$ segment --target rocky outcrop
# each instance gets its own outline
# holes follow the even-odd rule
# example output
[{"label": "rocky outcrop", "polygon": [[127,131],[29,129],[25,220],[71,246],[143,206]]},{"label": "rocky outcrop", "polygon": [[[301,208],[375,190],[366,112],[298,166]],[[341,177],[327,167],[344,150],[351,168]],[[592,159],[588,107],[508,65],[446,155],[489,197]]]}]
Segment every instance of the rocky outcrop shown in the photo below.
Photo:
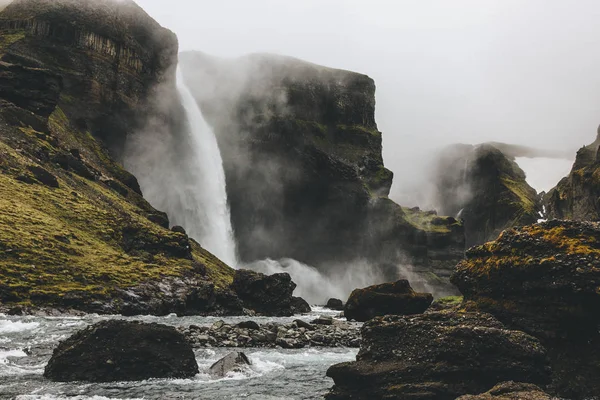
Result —
[{"label": "rocky outcrop", "polygon": [[291,279],[290,275],[286,273],[280,273],[271,275],[267,275],[249,270],[237,270],[235,273],[232,288],[242,301],[245,307],[254,310],[262,315],[273,316],[290,316],[297,312],[310,312],[310,306],[306,309],[307,303],[300,301],[292,296],[294,290],[297,286]]},{"label": "rocky outcrop", "polygon": [[242,352],[232,352],[216,362],[210,367],[208,371],[210,375],[216,378],[224,378],[228,373],[233,372],[239,372],[251,365],[249,358]]},{"label": "rocky outcrop", "polygon": [[517,380],[537,384],[549,383],[550,375],[545,350],[538,340],[522,332],[507,329],[489,314],[457,312],[433,312],[414,316],[396,316],[376,317],[363,325],[361,349],[357,356],[357,361],[338,364],[329,368],[326,374],[334,380],[335,385],[326,397],[330,400],[339,399],[386,399],[453,400],[460,395],[484,392],[500,381]]},{"label": "rocky outcrop", "polygon": [[103,382],[145,380],[151,378],[191,378],[199,372],[193,351],[183,336],[172,327],[156,324],[111,320],[101,322],[82,330],[59,344],[45,369],[44,376],[54,381],[66,382],[75,381]]},{"label": "rocky outcrop", "polygon": [[532,384],[513,382],[505,382],[495,386],[487,392],[479,395],[467,395],[459,397],[457,400],[558,400],[556,397],[552,397],[537,386]]},{"label": "rocky outcrop", "polygon": [[600,323],[600,295],[598,289],[600,278],[600,223],[555,220],[503,232],[497,240],[467,251],[467,259],[458,265],[452,281],[463,292],[467,307],[492,313],[510,327],[522,330],[539,338],[546,347],[552,362],[554,387],[560,396],[568,398],[587,398],[600,392],[600,374],[597,361],[600,356],[600,335],[597,328]]},{"label": "rocky outcrop", "polygon": [[251,348],[293,348],[316,347],[358,347],[360,343],[360,324],[337,320],[329,320],[329,325],[319,324],[314,324],[301,320],[297,320],[286,324],[272,322],[260,325],[255,322],[251,321],[236,325],[227,324],[223,321],[218,321],[209,326],[200,326],[192,325],[180,330],[194,347],[203,348],[221,347],[234,348],[242,347]]},{"label": "rocky outcrop", "polygon": [[361,289],[355,289],[351,294],[344,308],[344,314],[347,319],[362,322],[369,320],[377,316],[392,315],[407,315],[423,313],[431,304],[433,300],[432,294],[428,293],[418,293],[414,291],[407,280],[400,280],[393,283],[387,283],[376,285]]},{"label": "rocky outcrop", "polygon": [[126,139],[155,110],[152,101],[155,85],[163,84],[162,100],[176,95],[174,69],[178,49],[176,35],[162,27],[132,1],[15,0],[0,13],[0,224],[6,227],[0,234],[0,302],[6,306],[49,307],[97,312],[136,314],[195,313],[210,312],[239,313],[241,309],[228,288],[233,279],[233,271],[181,232],[168,230],[168,217],[145,202],[136,178],[124,169],[118,161]]},{"label": "rocky outcrop", "polygon": [[556,187],[549,191],[544,197],[546,212],[549,218],[599,221],[600,219],[600,128],[595,142],[578,150],[574,165],[569,175],[561,180]]},{"label": "rocky outcrop", "polygon": [[314,266],[323,271],[360,259],[367,260],[390,280],[399,279],[397,264],[413,264],[430,273],[444,272],[447,279],[454,264],[463,257],[464,243],[461,224],[454,220],[441,218],[433,225],[428,224],[429,216],[423,215],[422,225],[417,214],[412,222],[403,209],[387,197],[392,183],[392,173],[384,167],[382,156],[382,135],[375,122],[375,85],[372,79],[362,74],[324,67],[288,57],[264,54],[257,54],[230,61],[217,59],[200,53],[183,53],[181,57],[183,73],[207,119],[215,129],[223,157],[233,224],[241,259],[248,262],[266,258],[293,258]]},{"label": "rocky outcrop", "polygon": [[436,203],[443,214],[456,216],[464,221],[467,248],[494,239],[503,229],[535,223],[540,217],[541,208],[536,191],[527,184],[525,174],[511,157],[507,156],[491,143],[476,146],[466,145],[454,145],[444,149],[440,155],[435,173]]}]

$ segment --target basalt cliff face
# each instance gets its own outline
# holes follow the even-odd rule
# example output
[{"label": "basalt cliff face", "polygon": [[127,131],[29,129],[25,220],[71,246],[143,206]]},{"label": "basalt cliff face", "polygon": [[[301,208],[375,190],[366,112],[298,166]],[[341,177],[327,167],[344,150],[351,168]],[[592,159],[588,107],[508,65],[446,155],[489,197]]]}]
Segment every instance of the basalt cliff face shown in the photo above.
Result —
[{"label": "basalt cliff face", "polygon": [[456,260],[462,258],[464,247],[462,227],[456,220],[400,207],[388,198],[393,175],[382,163],[382,135],[375,122],[375,85],[372,79],[362,74],[323,67],[289,57],[261,54],[247,56],[237,60],[221,60],[196,52],[181,54],[183,72],[207,119],[215,128],[223,157],[233,224],[241,258],[246,262],[264,258],[292,257],[323,269],[333,265],[342,265],[357,259],[367,259],[388,272],[388,279],[397,278],[395,266],[400,263],[412,264],[423,271],[447,276]]},{"label": "basalt cliff face", "polygon": [[162,94],[176,99],[174,76],[178,47],[175,35],[158,24],[132,1],[15,0],[0,13],[0,226],[0,305],[63,307],[102,313],[188,313],[217,312],[222,304],[241,312],[241,306],[227,288],[233,280],[233,271],[193,241],[182,230],[170,231],[167,216],[149,205],[143,198],[137,180],[118,163],[127,135],[138,129],[149,113],[153,113],[153,88],[160,83],[174,88]]},{"label": "basalt cliff face", "polygon": [[435,171],[436,201],[442,213],[456,216],[464,221],[467,248],[495,239],[501,231],[507,228],[535,223],[540,217],[541,205],[536,191],[527,183],[525,174],[511,156],[505,155],[504,151],[517,154],[526,150],[503,144],[483,144],[478,146],[466,145],[456,145],[450,146],[442,151]]},{"label": "basalt cliff face", "polygon": [[544,196],[544,202],[548,216],[551,218],[570,219],[583,221],[587,220],[596,221],[600,220],[600,127],[598,135],[594,143],[580,149],[577,154],[576,159],[570,174],[559,182],[557,186]]}]

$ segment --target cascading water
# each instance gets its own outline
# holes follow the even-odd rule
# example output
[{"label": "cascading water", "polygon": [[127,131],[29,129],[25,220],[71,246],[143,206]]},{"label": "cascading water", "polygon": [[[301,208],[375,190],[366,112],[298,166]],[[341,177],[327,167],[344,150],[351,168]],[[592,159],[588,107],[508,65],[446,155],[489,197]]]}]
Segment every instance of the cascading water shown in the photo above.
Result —
[{"label": "cascading water", "polygon": [[150,121],[145,129],[128,139],[125,157],[125,165],[138,179],[146,199],[157,209],[166,212],[172,225],[179,225],[185,228],[189,236],[199,241],[201,245],[232,267],[237,267],[236,247],[234,240],[226,191],[225,177],[221,155],[214,132],[205,120],[193,96],[184,82],[182,72],[177,69],[177,89],[186,120],[181,129],[174,129],[169,135],[160,117],[156,117],[156,121]]},{"label": "cascading water", "polygon": [[177,88],[188,120],[190,141],[194,155],[190,168],[195,172],[196,180],[182,190],[182,194],[185,199],[185,208],[183,213],[169,214],[174,222],[186,227],[190,236],[197,238],[203,246],[222,260],[234,267],[237,263],[235,245],[227,197],[223,163],[215,135],[212,129],[206,122],[192,94],[185,84],[181,70],[177,69]]}]

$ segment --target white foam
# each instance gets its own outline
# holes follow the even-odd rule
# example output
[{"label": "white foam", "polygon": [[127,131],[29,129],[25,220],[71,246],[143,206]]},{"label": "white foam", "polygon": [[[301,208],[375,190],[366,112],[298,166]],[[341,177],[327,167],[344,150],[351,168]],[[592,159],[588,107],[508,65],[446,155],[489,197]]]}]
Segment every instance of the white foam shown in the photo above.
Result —
[{"label": "white foam", "polygon": [[28,322],[5,320],[0,320],[0,334],[6,334],[22,332],[35,329],[40,325],[36,322]]},{"label": "white foam", "polygon": [[70,397],[50,395],[22,395],[15,398],[17,400],[144,400],[141,398],[112,398],[101,396],[80,396]]}]

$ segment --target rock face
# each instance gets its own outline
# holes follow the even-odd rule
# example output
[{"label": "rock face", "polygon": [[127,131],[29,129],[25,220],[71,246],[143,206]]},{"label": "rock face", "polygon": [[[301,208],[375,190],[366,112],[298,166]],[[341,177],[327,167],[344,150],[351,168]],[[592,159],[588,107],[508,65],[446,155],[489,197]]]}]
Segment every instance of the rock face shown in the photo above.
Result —
[{"label": "rock face", "polygon": [[482,313],[444,312],[434,312],[415,316],[396,316],[376,317],[363,325],[361,349],[356,361],[333,365],[327,372],[327,376],[333,378],[335,385],[326,398],[330,400],[337,399],[385,399],[453,400],[460,395],[472,393],[483,393],[499,381],[518,380],[539,384],[548,383],[550,376],[545,350],[538,340],[522,332],[509,330],[490,315]]},{"label": "rock face", "polygon": [[425,272],[448,277],[453,266],[463,256],[464,240],[461,225],[454,219],[434,218],[419,211],[412,211],[410,216],[387,197],[392,183],[392,174],[382,163],[382,135],[375,122],[375,85],[372,79],[362,74],[323,67],[292,58],[265,54],[252,55],[233,61],[219,60],[200,53],[182,53],[181,60],[183,72],[207,119],[215,129],[223,157],[233,224],[241,260],[249,262],[266,258],[293,258],[323,270],[341,267],[357,259],[365,259],[385,274],[388,280],[398,279],[397,265],[411,263]]},{"label": "rock face", "polygon": [[233,278],[233,271],[180,231],[170,231],[168,217],[143,199],[138,181],[118,163],[127,136],[140,127],[139,123],[153,113],[154,86],[163,85],[162,99],[176,99],[174,69],[178,48],[176,36],[158,24],[132,1],[15,0],[0,12],[0,225],[13,227],[0,232],[0,303],[76,309],[90,312],[135,314],[194,313],[212,312],[239,313],[242,307],[232,299],[228,288]]},{"label": "rock face", "polygon": [[432,294],[428,293],[418,293],[414,291],[407,280],[400,280],[393,283],[388,283],[376,285],[361,289],[355,289],[351,294],[344,308],[344,314],[347,319],[363,322],[378,316],[389,315],[407,315],[423,313],[431,304],[433,300]]},{"label": "rock face", "polygon": [[191,378],[199,372],[193,351],[183,336],[172,327],[158,324],[148,324],[113,320],[100,322],[77,333],[58,345],[45,370],[44,376],[49,379],[62,382],[77,381],[101,382],[144,380],[151,378]]},{"label": "rock face", "polygon": [[600,216],[600,128],[595,142],[580,149],[577,154],[576,159],[570,174],[559,182],[557,186],[544,196],[544,204],[549,218],[598,221]]},{"label": "rock face", "polygon": [[260,314],[272,316],[292,316],[296,311],[296,307],[300,308],[299,312],[307,312],[304,308],[307,302],[301,303],[291,295],[296,287],[289,274],[283,273],[268,275],[248,270],[236,270],[232,287],[247,308],[254,310]]},{"label": "rock face", "polygon": [[459,397],[457,400],[558,400],[557,398],[553,397],[541,390],[538,386],[531,384],[512,382],[505,382],[497,385],[488,392],[478,395],[467,395]]},{"label": "rock face", "polygon": [[464,145],[454,145],[442,150],[435,173],[437,203],[442,213],[459,217],[464,221],[467,248],[494,239],[503,230],[511,227],[535,223],[539,218],[540,205],[536,191],[527,184],[525,174],[515,162],[513,158],[508,157],[492,144],[483,144],[478,146]]},{"label": "rock face", "polygon": [[251,363],[247,356],[242,352],[232,352],[227,355],[215,363],[210,367],[208,372],[215,378],[222,378],[226,376],[229,372],[240,371],[245,368],[252,364]]},{"label": "rock face", "polygon": [[465,300],[470,307],[492,313],[512,328],[520,329],[539,338],[548,350],[554,373],[553,384],[558,394],[568,398],[587,398],[600,392],[600,372],[597,360],[600,355],[600,336],[597,327],[600,322],[600,295],[597,288],[600,277],[600,223],[555,220],[530,226],[505,231],[497,240],[467,251],[467,259],[459,264],[452,279],[464,295]]}]

